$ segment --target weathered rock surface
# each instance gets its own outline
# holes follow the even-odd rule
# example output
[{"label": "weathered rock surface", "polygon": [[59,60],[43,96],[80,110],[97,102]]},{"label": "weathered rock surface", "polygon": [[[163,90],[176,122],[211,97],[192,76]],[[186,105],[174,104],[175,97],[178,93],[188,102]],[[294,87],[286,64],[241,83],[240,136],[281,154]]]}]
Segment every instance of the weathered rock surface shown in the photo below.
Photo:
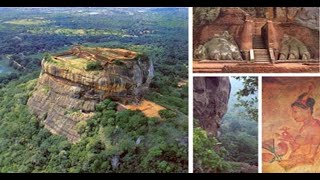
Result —
[{"label": "weathered rock surface", "polygon": [[299,59],[306,60],[310,59],[310,52],[309,52],[307,47],[300,41],[297,39],[296,38],[285,35],[281,46],[279,59],[282,60],[294,60]]},{"label": "weathered rock surface", "polygon": [[307,27],[311,29],[314,29],[319,31],[319,9],[314,7],[304,7],[300,9],[299,10],[294,18],[295,22],[303,26]]},{"label": "weathered rock surface", "polygon": [[[245,11],[239,8],[222,8],[210,7],[208,11],[212,12],[219,13],[218,15],[212,16],[214,15],[208,16],[212,18],[210,21],[203,18],[204,17],[208,17],[203,15],[194,14],[194,19],[199,19],[194,21],[198,22],[194,26],[194,46],[196,47],[201,44],[203,44],[208,41],[212,38],[214,34],[219,34],[227,30],[231,36],[232,35],[237,43],[239,44],[240,40],[239,38],[243,28],[243,24],[245,23],[246,17],[249,15]],[[207,11],[201,11],[202,7],[199,7],[197,11],[199,12],[206,13]]]},{"label": "weathered rock surface", "polygon": [[199,45],[197,49],[195,49],[194,53],[194,57],[198,59],[219,60],[243,60],[241,56],[241,54],[238,47],[236,43],[231,35],[229,35],[228,31],[225,31],[225,32],[221,34],[217,34],[209,41],[202,45]]},{"label": "weathered rock surface", "polygon": [[295,23],[291,23],[287,24],[285,23],[281,23],[275,25],[279,39],[278,40],[280,45],[286,38],[285,34],[286,35],[293,37],[303,43],[307,48],[310,53],[311,59],[319,59],[319,31],[308,28]]},{"label": "weathered rock surface", "polygon": [[201,127],[207,131],[209,135],[217,136],[220,125],[221,120],[227,110],[228,102],[230,94],[231,86],[230,82],[228,77],[195,77],[194,80],[194,118],[198,119]]},{"label": "weathered rock surface", "polygon": [[219,16],[221,7],[194,7],[193,12],[194,20],[193,18],[194,25],[199,26],[206,24],[210,24],[211,23]]},{"label": "weathered rock surface", "polygon": [[[107,98],[126,104],[131,103],[139,103],[144,94],[148,89],[149,84],[153,75],[153,69],[152,62],[146,57],[142,56],[135,52],[119,49],[76,47],[69,51],[52,57],[50,60],[46,59],[42,60],[42,71],[37,84],[35,91],[28,101],[28,105],[30,109],[39,119],[43,120],[45,127],[49,129],[52,133],[64,135],[72,142],[78,141],[80,137],[75,128],[76,124],[80,121],[86,120],[92,116],[95,109],[95,105],[101,101]],[[98,70],[86,70],[87,64],[92,62],[99,62],[102,68]]]},{"label": "weathered rock surface", "polygon": [[285,22],[293,22],[309,28],[312,29],[319,30],[319,9],[316,7],[241,7],[241,8],[253,17],[260,18],[265,18],[270,19],[274,21]]}]

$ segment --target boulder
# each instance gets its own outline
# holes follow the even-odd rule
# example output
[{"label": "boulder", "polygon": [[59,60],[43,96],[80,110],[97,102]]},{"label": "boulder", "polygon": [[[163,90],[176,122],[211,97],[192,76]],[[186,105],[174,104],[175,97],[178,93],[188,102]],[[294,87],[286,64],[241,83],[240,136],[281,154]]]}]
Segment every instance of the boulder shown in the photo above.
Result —
[{"label": "boulder", "polygon": [[300,59],[305,60],[309,60],[311,57],[310,52],[309,52],[307,47],[302,42],[295,38],[287,35],[285,35],[281,44],[281,46],[279,58],[281,60],[296,60]]},{"label": "boulder", "polygon": [[200,45],[195,49],[194,53],[194,57],[197,59],[218,60],[243,60],[240,52],[238,46],[231,35],[229,35],[228,31],[226,31],[221,34],[217,34],[210,40],[202,45]]},{"label": "boulder", "polygon": [[226,112],[227,110],[229,97],[230,95],[231,85],[228,77],[195,77],[194,80],[194,118],[198,120],[201,127],[206,130],[209,135],[218,136],[218,131],[220,127],[221,120]]}]

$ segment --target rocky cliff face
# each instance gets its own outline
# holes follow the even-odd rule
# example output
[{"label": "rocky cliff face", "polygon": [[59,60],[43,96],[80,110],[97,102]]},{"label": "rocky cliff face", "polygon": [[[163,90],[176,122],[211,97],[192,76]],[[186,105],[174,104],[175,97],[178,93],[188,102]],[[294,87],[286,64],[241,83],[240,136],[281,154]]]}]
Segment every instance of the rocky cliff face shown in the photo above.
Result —
[{"label": "rocky cliff face", "polygon": [[220,125],[221,120],[227,110],[228,102],[230,94],[231,86],[230,82],[228,77],[195,77],[194,80],[194,118],[198,119],[201,127],[207,131],[209,135],[217,136]]},{"label": "rocky cliff face", "polygon": [[[80,137],[76,130],[76,124],[93,116],[96,104],[107,98],[126,104],[133,103],[139,103],[144,94],[147,90],[153,75],[153,66],[151,61],[146,57],[134,52],[121,49],[95,48],[76,47],[68,51],[55,56],[47,56],[42,62],[42,71],[37,84],[35,91],[28,101],[28,105],[30,109],[39,119],[43,120],[45,127],[49,129],[52,133],[64,135],[72,142],[78,141]],[[90,65],[94,68],[89,69]]]},{"label": "rocky cliff face", "polygon": [[200,44],[203,44],[208,41],[216,34],[220,34],[225,31],[232,35],[239,45],[239,37],[243,27],[247,13],[243,10],[239,8],[226,8],[210,7],[206,8],[202,7],[198,7],[200,8],[195,8],[194,15],[194,24],[195,24],[193,29],[194,49]]},{"label": "rocky cliff face", "polygon": [[234,24],[238,24],[244,21],[243,20],[244,16],[250,16],[256,18],[265,18],[270,19],[275,21],[286,22],[292,22],[297,23],[303,26],[308,27],[311,29],[315,29],[319,30],[319,9],[316,7],[247,7],[235,8],[227,7],[229,8],[211,7],[194,7],[194,22],[195,26],[199,26],[207,24],[216,23],[218,22],[214,22],[217,18],[222,19],[220,18],[227,19],[224,17],[234,17],[232,18],[227,18],[229,21],[224,23],[230,24],[230,21]]}]

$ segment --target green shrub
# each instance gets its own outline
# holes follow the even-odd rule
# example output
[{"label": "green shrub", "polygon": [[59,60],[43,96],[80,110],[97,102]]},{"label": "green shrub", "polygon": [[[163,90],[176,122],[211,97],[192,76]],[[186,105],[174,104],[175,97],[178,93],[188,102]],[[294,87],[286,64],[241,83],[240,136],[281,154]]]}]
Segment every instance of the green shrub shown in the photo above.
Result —
[{"label": "green shrub", "polygon": [[142,53],[139,53],[136,57],[136,59],[138,59],[142,61],[145,61],[149,60],[147,55]]},{"label": "green shrub", "polygon": [[115,110],[118,104],[114,102],[110,102],[107,106],[107,109],[110,110]]},{"label": "green shrub", "polygon": [[209,172],[213,173],[218,172],[222,172],[231,168],[231,167],[228,162],[227,162],[222,158],[226,152],[221,148],[220,150],[214,150],[219,148],[220,143],[218,141],[215,137],[210,137],[208,136],[206,131],[198,127],[194,129],[194,166],[195,172],[204,172],[209,173]]},{"label": "green shrub", "polygon": [[88,71],[101,70],[103,69],[103,68],[100,62],[89,62],[86,67],[87,72]]},{"label": "green shrub", "polygon": [[[109,110],[110,108],[109,109],[108,106],[112,101],[109,99],[105,99],[105,100],[101,102],[95,106],[96,111],[102,112],[104,110],[108,108]],[[112,106],[111,104],[110,107]]]},{"label": "green shrub", "polygon": [[48,62],[52,62],[53,60],[52,56],[48,53],[45,53],[44,56],[44,60]]},{"label": "green shrub", "polygon": [[171,118],[175,118],[177,116],[176,113],[170,110],[161,110],[160,109],[159,114],[162,118],[168,119]]},{"label": "green shrub", "polygon": [[80,134],[84,133],[87,125],[87,122],[85,121],[81,121],[76,124],[76,129],[79,134]]}]

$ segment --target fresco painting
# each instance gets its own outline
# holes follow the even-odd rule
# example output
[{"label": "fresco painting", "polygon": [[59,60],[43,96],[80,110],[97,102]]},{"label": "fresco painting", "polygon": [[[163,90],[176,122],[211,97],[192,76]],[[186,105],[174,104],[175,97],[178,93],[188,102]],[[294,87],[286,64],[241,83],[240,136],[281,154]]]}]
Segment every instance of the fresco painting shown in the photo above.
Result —
[{"label": "fresco painting", "polygon": [[320,107],[319,103],[320,99],[320,77],[263,77],[263,84],[262,101],[263,109],[263,139],[262,146],[263,172],[320,172],[320,123],[319,119],[320,115]]}]

